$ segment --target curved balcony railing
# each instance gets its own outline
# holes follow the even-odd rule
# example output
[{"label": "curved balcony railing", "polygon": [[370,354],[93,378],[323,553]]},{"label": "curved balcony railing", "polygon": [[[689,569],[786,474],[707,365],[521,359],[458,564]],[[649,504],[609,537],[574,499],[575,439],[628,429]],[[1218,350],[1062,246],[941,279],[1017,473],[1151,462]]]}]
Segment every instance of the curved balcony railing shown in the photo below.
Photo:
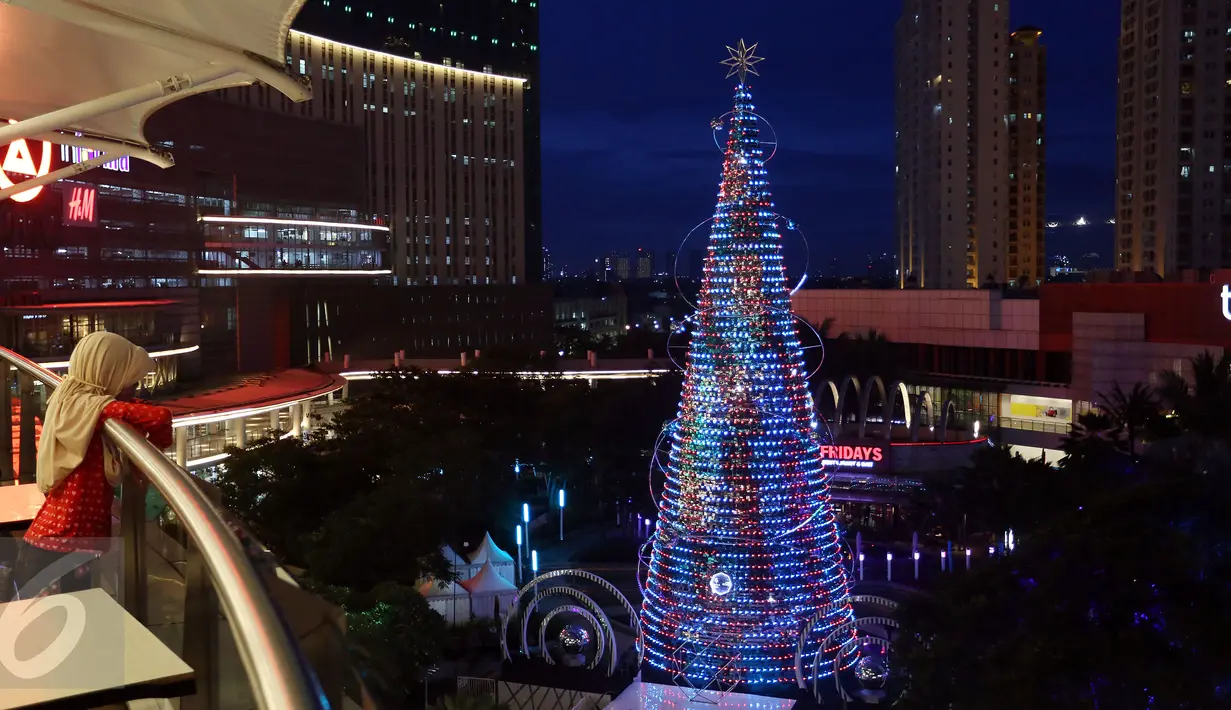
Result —
[{"label": "curved balcony railing", "polygon": [[[98,697],[130,699],[179,696],[181,709],[222,710],[280,710],[343,707],[345,695],[357,700],[366,695],[349,671],[339,610],[300,589],[268,562],[268,553],[252,542],[219,504],[216,488],[188,473],[126,424],[111,419],[104,424],[104,434],[122,454],[124,472],[115,511],[120,523],[120,536],[114,541],[118,554],[99,558],[92,573],[94,582],[193,671],[189,690],[160,693],[155,689],[114,689]],[[9,350],[0,348],[0,411],[13,421],[13,435],[0,436],[0,485],[35,482],[36,429],[47,398],[61,378]]]}]

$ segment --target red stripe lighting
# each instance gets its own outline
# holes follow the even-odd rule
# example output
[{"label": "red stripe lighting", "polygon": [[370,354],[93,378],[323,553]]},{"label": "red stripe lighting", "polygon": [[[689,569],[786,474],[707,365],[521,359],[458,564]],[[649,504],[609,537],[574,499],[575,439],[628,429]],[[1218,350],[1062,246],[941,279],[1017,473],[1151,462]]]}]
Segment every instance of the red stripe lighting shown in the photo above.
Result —
[{"label": "red stripe lighting", "polygon": [[0,310],[17,311],[68,310],[149,307],[164,306],[180,303],[176,300],[166,299],[154,299],[150,300],[111,301],[97,302],[71,302],[20,306],[0,307]]}]

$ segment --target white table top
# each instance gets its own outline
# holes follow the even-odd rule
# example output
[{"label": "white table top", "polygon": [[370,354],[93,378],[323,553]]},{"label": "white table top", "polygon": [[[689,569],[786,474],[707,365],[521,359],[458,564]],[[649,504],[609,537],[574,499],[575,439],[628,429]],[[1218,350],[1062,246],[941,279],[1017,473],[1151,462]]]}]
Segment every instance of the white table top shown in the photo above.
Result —
[{"label": "white table top", "polygon": [[164,697],[170,686],[192,681],[194,671],[100,588],[0,604],[0,710],[16,709],[77,700],[125,698]]},{"label": "white table top", "polygon": [[45,500],[44,496],[39,490],[37,484],[21,484],[0,486],[0,525],[16,523],[26,523],[31,522]]}]

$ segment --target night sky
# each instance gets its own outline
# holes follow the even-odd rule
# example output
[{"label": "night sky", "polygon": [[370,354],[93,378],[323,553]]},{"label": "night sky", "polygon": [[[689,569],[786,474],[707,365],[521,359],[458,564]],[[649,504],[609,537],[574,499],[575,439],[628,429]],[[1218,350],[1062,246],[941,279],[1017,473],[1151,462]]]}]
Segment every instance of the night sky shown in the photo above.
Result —
[{"label": "night sky", "polygon": [[[731,109],[734,79],[724,80],[725,44],[759,42],[761,77],[750,80],[759,111],[778,131],[780,152],[766,167],[779,213],[796,220],[808,237],[813,268],[837,255],[845,272],[858,272],[871,252],[893,251],[894,81],[894,24],[901,9],[897,0],[865,0],[858,2],[763,0],[657,0],[653,2],[600,2],[589,0],[541,1],[542,117],[544,240],[556,263],[579,267],[607,250],[651,249],[658,255],[677,248],[690,229],[713,212],[722,161],[708,123]],[[1115,150],[1115,99],[1119,4],[1116,0],[1018,0],[1013,7],[1012,29],[1025,24],[1039,26],[1048,49],[1048,218],[1071,221],[1082,214],[1100,221],[1112,216]],[[1076,255],[1095,247],[1110,252],[1110,228],[1056,230],[1048,234],[1048,252]],[[704,247],[705,234],[699,230],[683,249]]]}]

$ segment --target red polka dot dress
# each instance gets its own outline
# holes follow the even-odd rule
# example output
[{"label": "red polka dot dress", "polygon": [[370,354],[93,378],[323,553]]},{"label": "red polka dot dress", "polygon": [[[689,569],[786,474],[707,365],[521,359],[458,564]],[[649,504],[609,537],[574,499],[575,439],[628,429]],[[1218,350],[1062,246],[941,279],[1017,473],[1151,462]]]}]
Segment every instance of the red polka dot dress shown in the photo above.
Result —
[{"label": "red polka dot dress", "polygon": [[173,443],[172,416],[167,408],[142,403],[113,401],[105,406],[82,463],[58,485],[49,492],[44,503],[25,534],[25,542],[40,548],[57,552],[68,552],[95,548],[91,540],[111,538],[111,518],[114,489],[105,476],[101,423],[111,418],[120,419],[146,434],[151,444],[161,449],[168,448]]}]

